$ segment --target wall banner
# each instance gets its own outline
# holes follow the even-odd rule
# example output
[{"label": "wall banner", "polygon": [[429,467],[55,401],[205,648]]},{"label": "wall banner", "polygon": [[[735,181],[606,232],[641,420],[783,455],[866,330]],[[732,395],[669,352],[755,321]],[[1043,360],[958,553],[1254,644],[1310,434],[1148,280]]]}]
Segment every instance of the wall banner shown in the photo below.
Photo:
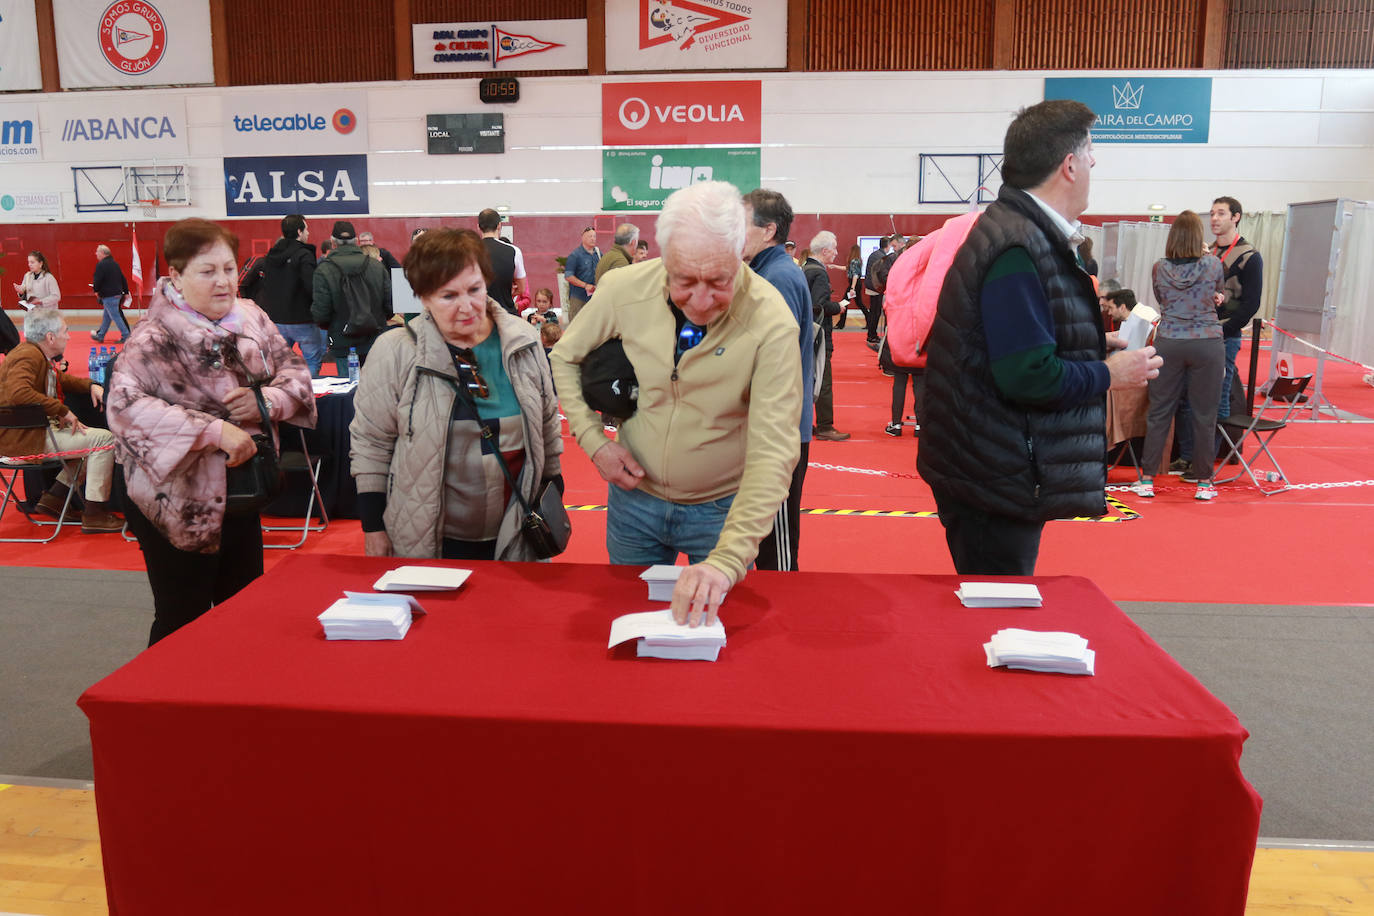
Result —
[{"label": "wall banner", "polygon": [[1208,78],[1133,77],[1126,78],[1045,78],[1044,99],[1071,99],[1085,103],[1098,117],[1091,136],[1094,143],[1151,143],[1155,144],[1208,143],[1212,81]]},{"label": "wall banner", "polygon": [[728,81],[602,83],[603,145],[613,145],[757,144],[761,142],[761,80],[732,80]]},{"label": "wall banner", "polygon": [[412,24],[413,71],[418,74],[513,70],[585,70],[587,66],[587,21],[583,19]]},{"label": "wall banner", "polygon": [[38,106],[33,104],[9,104],[0,106],[0,161],[36,162],[42,158],[40,142]]},{"label": "wall banner", "polygon": [[208,0],[54,0],[53,11],[62,88],[88,88],[186,84],[212,84],[214,80]]},{"label": "wall banner", "polygon": [[744,194],[761,185],[761,160],[759,148],[715,148],[638,149],[603,149],[603,211],[661,211],[663,201],[675,191],[696,182],[714,180],[730,182]]},{"label": "wall banner", "polygon": [[222,101],[222,139],[224,155],[344,153],[366,153],[368,149],[367,97],[365,92],[287,93],[280,94],[226,95]]},{"label": "wall banner", "polygon": [[294,213],[310,215],[363,214],[368,212],[367,155],[347,155],[252,157],[225,157],[224,162],[226,214],[232,216],[283,216]]},{"label": "wall banner", "polygon": [[21,223],[43,221],[53,221],[62,219],[61,191],[36,191],[0,185],[0,222]]},{"label": "wall banner", "polygon": [[787,3],[770,0],[606,0],[606,66],[608,71],[675,70],[784,69],[787,64]]},{"label": "wall banner", "polygon": [[0,91],[40,90],[42,85],[37,36],[35,4],[32,0],[0,0]]},{"label": "wall banner", "polygon": [[92,99],[73,94],[77,101],[58,100],[46,102],[43,107],[43,125],[48,138],[46,159],[58,161],[80,160],[85,161],[168,158],[184,159],[188,152],[186,111],[184,98],[171,99],[147,94],[129,94],[128,98],[110,99]]}]

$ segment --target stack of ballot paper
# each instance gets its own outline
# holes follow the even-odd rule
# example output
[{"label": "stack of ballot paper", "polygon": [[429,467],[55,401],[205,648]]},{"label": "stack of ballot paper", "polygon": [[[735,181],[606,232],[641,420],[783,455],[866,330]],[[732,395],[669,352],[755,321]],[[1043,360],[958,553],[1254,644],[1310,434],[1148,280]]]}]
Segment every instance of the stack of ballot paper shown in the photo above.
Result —
[{"label": "stack of ballot paper", "polygon": [[676,584],[684,567],[673,565],[653,565],[640,574],[640,578],[648,583],[649,601],[671,601]]},{"label": "stack of ballot paper", "polygon": [[318,617],[329,640],[365,640],[402,639],[410,629],[413,613],[426,613],[413,597],[406,595],[346,592],[345,597],[336,601]]},{"label": "stack of ballot paper", "polygon": [[999,630],[984,646],[989,667],[1004,666],[1008,668],[1057,673],[1088,675],[1094,674],[1095,652],[1088,648],[1087,640],[1076,634],[1064,632],[1043,632],[1012,628]]},{"label": "stack of ballot paper", "polygon": [[316,398],[331,394],[342,394],[354,390],[357,386],[357,382],[351,380],[346,376],[326,376],[312,379],[312,390]]},{"label": "stack of ballot paper", "polygon": [[638,638],[637,656],[669,659],[715,661],[726,640],[724,625],[718,621],[714,624],[692,627],[676,624],[669,609],[623,615],[612,622],[608,649],[633,638]]},{"label": "stack of ballot paper", "polygon": [[372,585],[375,590],[385,592],[400,592],[453,590],[459,588],[471,574],[472,570],[410,565],[398,567],[388,571]]},{"label": "stack of ballot paper", "polygon": [[1042,607],[1042,599],[1037,587],[1033,584],[978,582],[961,582],[956,594],[965,607],[976,608],[1001,607]]}]

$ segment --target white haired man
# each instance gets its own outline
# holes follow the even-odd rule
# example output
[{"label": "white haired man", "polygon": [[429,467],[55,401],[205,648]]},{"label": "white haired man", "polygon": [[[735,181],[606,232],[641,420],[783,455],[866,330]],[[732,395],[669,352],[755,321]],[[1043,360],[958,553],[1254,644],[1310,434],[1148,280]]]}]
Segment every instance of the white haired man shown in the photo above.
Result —
[{"label": "white haired man", "polygon": [[833,390],[831,363],[834,348],[832,335],[835,316],[841,314],[842,306],[831,299],[832,287],[826,268],[838,254],[837,237],[831,232],[822,229],[810,242],[811,254],[802,266],[810,292],[813,319],[821,324],[824,336],[825,352],[821,386],[815,402],[813,438],[827,441],[844,441],[851,438],[850,434],[837,430],[834,425]]},{"label": "white haired man", "polygon": [[[26,341],[14,348],[0,365],[0,403],[8,405],[41,405],[52,424],[50,444],[45,428],[0,430],[0,453],[13,456],[49,453],[54,443],[59,452],[90,452],[86,465],[85,507],[81,527],[82,533],[105,533],[122,530],[123,521],[108,509],[114,462],[113,435],[105,429],[84,426],[62,400],[62,395],[87,395],[98,408],[105,393],[100,385],[55,369],[54,361],[60,359],[70,339],[67,324],[55,307],[37,307],[26,313],[24,327]],[[60,474],[57,482],[37,502],[36,511],[59,518],[67,501],[69,487],[73,485],[72,469],[77,462],[71,461]]]},{"label": "white haired man", "polygon": [[[741,262],[747,226],[739,192],[725,182],[699,182],[671,195],[656,224],[656,241],[663,257],[613,271],[550,354],[554,376],[573,435],[608,483],[607,548],[612,563],[647,565],[672,562],[683,552],[690,562],[677,583],[671,606],[677,622],[692,625],[714,620],[726,592],[744,576],[788,491],[798,454],[802,387],[797,322],[778,291]],[[600,417],[584,402],[578,367],[591,351],[612,338],[620,338],[638,379],[638,407],[613,441],[605,435]]]},{"label": "white haired man", "polygon": [[597,263],[594,276],[596,285],[601,284],[603,276],[611,270],[634,263],[640,232],[638,227],[629,223],[622,223],[616,227],[614,235],[614,247],[603,256]]}]

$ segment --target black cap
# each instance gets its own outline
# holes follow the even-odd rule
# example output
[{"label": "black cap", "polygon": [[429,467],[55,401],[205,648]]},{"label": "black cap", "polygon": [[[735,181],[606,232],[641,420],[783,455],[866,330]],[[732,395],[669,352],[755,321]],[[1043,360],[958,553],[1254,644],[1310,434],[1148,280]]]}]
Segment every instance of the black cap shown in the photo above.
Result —
[{"label": "black cap", "polygon": [[585,402],[593,409],[613,418],[624,420],[633,415],[637,407],[638,387],[635,369],[625,353],[623,342],[618,338],[612,338],[587,354],[580,366],[582,391]]},{"label": "black cap", "polygon": [[350,221],[340,220],[334,223],[331,233],[332,237],[342,240],[353,240],[356,236],[354,226]]}]

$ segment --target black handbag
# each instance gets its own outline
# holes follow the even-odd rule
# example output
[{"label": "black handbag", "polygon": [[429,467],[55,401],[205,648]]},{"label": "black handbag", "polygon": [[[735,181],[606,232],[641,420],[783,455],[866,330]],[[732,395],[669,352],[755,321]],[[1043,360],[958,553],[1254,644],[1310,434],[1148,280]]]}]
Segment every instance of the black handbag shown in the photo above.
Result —
[{"label": "black handbag", "polygon": [[248,385],[255,395],[261,416],[263,432],[251,436],[257,450],[251,459],[241,464],[226,469],[225,515],[230,516],[246,516],[255,514],[274,500],[282,490],[282,474],[279,460],[271,432],[272,427],[266,403],[261,391],[262,381]]}]

